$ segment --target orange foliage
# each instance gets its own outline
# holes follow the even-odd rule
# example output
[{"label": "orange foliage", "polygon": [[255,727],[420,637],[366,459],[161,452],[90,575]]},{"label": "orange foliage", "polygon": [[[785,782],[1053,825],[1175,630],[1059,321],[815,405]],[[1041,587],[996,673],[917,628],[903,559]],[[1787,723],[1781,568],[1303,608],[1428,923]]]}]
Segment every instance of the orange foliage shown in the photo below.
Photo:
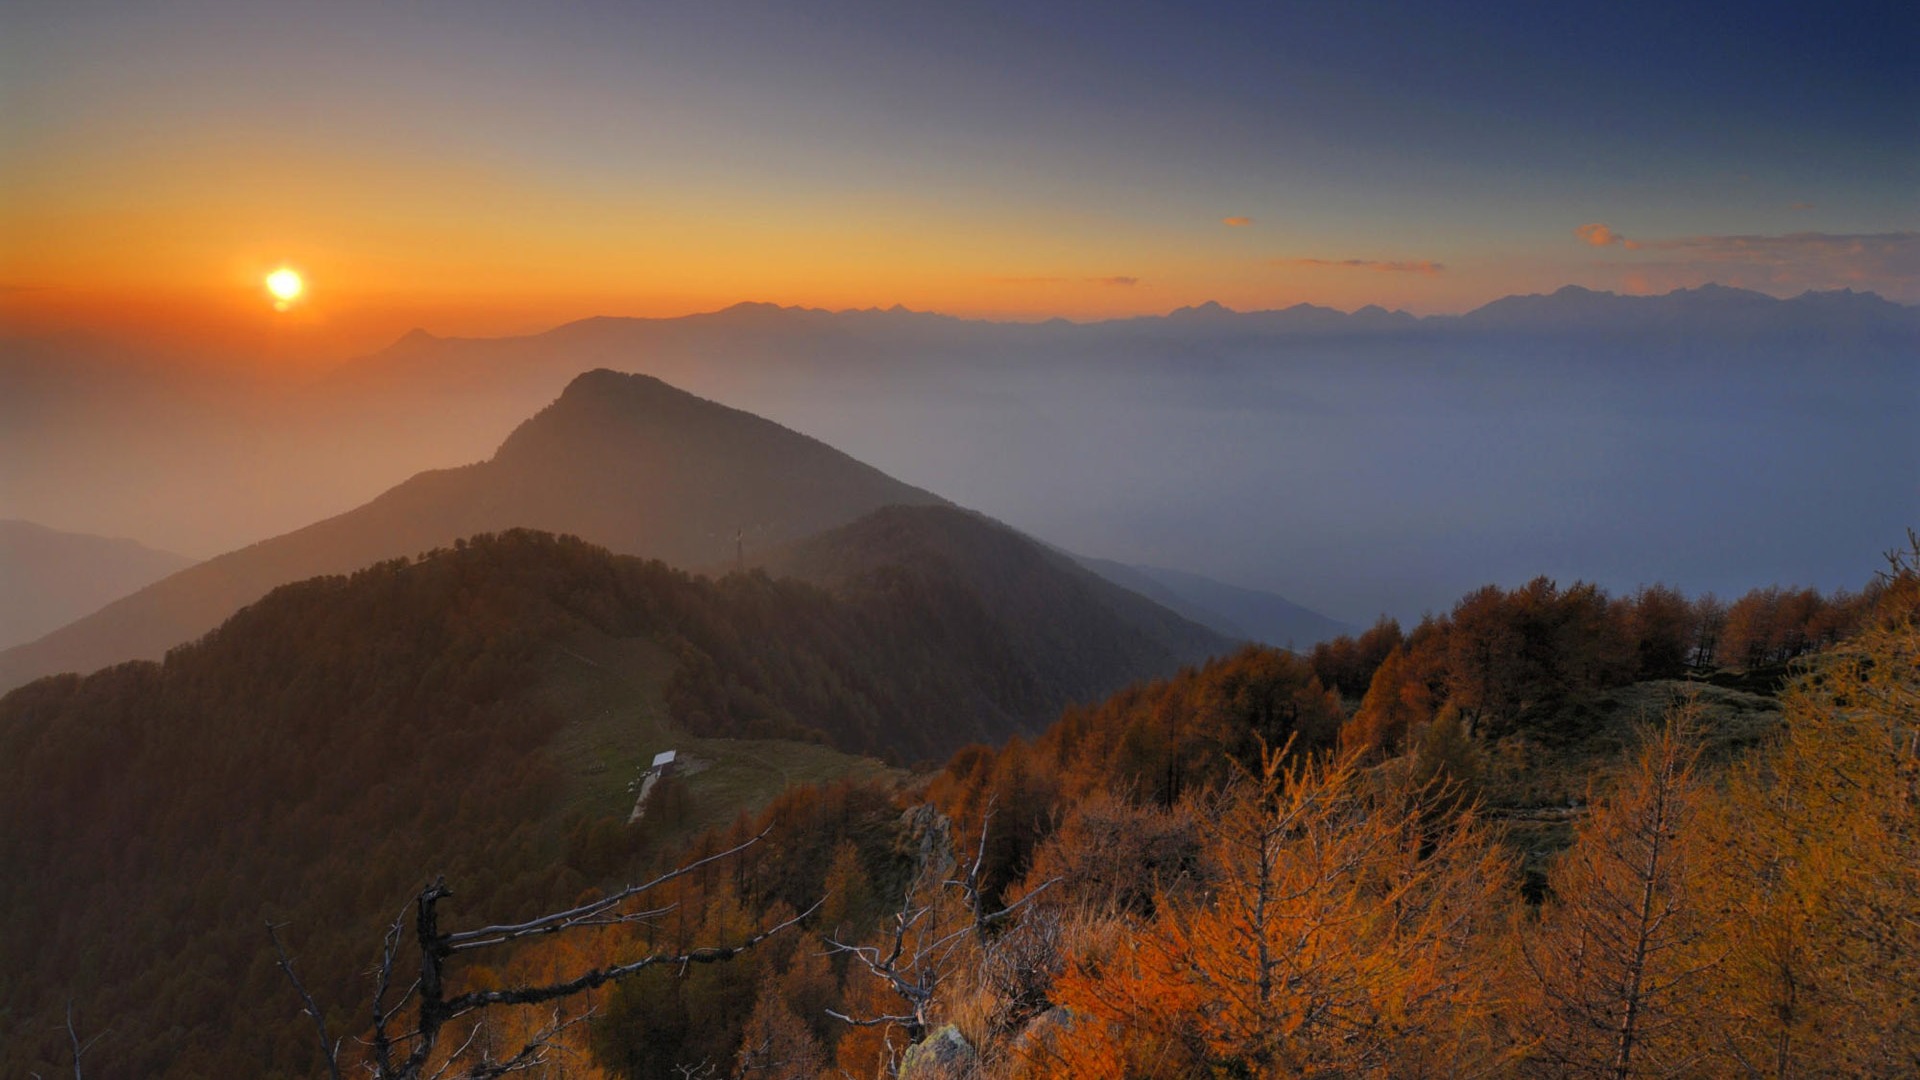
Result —
[{"label": "orange foliage", "polygon": [[1616,790],[1582,823],[1575,845],[1556,862],[1551,880],[1552,897],[1538,921],[1519,941],[1521,976],[1519,1017],[1529,1059],[1547,1075],[1625,1078],[1637,1075],[1678,1075],[1696,1066],[1693,1047],[1716,960],[1701,948],[1706,929],[1695,886],[1700,878],[1695,827],[1703,793],[1694,769],[1698,754],[1690,709],[1673,713],[1663,730],[1650,734]]},{"label": "orange foliage", "polygon": [[1088,939],[1056,983],[1055,997],[1073,1019],[1055,1038],[1036,1039],[1026,1058],[1031,1066],[1045,1059],[1056,1075],[1083,1077],[1177,1077],[1221,1069],[1242,1076],[1377,1072],[1390,1062],[1400,1075],[1445,1075],[1490,1053],[1477,1039],[1490,998],[1473,958],[1510,878],[1507,860],[1465,816],[1431,824],[1418,800],[1403,790],[1375,786],[1350,755],[1335,761],[1288,763],[1280,754],[1266,754],[1259,771],[1203,808],[1213,887],[1189,899],[1162,896],[1150,923]]},{"label": "orange foliage", "polygon": [[1340,746],[1343,751],[1365,755],[1390,754],[1402,747],[1410,733],[1431,719],[1434,711],[1434,697],[1416,659],[1409,657],[1405,650],[1396,647],[1380,665],[1357,712],[1340,730]]}]

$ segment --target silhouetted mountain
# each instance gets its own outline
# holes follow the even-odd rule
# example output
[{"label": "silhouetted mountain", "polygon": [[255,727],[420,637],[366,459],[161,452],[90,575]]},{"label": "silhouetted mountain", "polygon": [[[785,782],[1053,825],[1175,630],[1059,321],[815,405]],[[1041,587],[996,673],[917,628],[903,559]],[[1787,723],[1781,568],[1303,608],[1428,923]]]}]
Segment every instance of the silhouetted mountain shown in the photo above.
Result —
[{"label": "silhouetted mountain", "polygon": [[1163,318],[1151,318],[1145,321],[1207,332],[1274,337],[1315,337],[1331,335],[1370,335],[1408,331],[1418,328],[1424,321],[1404,311],[1389,311],[1376,305],[1367,305],[1351,313],[1320,305],[1301,303],[1282,309],[1239,311],[1209,300],[1201,305],[1178,308]]},{"label": "silhouetted mountain", "polygon": [[32,640],[193,563],[188,557],[151,549],[134,541],[59,531],[24,521],[0,520],[0,648]]},{"label": "silhouetted mountain", "polygon": [[919,597],[945,611],[941,627],[928,630],[946,650],[971,659],[970,666],[1004,672],[1007,691],[1038,705],[1057,706],[1101,697],[1146,674],[1168,674],[1183,665],[1227,650],[1229,642],[1209,629],[1084,569],[1070,558],[980,514],[948,506],[898,506],[884,508],[853,523],[763,554],[754,563],[772,574],[814,583],[859,604],[899,604]]},{"label": "silhouetted mountain", "polygon": [[1129,565],[1110,560],[1075,555],[1077,562],[1109,581],[1148,598],[1186,618],[1203,625],[1230,640],[1249,641],[1298,650],[1352,631],[1352,627],[1271,593],[1219,582],[1201,575],[1155,567]]},{"label": "silhouetted mountain", "polygon": [[1827,334],[1908,335],[1920,330],[1920,310],[1889,302],[1874,294],[1841,290],[1823,293],[1808,292],[1784,301],[1752,290],[1710,284],[1654,296],[1635,296],[1568,286],[1553,293],[1503,297],[1448,322],[1465,331],[1518,331],[1556,335],[1572,334],[1712,336],[1740,338]]},{"label": "silhouetted mountain", "polygon": [[623,553],[651,556],[681,566],[705,565],[731,557],[738,542],[757,549],[820,531],[889,504],[939,503],[937,496],[905,485],[825,445],[753,415],[686,394],[650,377],[597,370],[575,378],[556,402],[515,429],[490,460],[465,467],[422,473],[356,510],[207,561],[157,582],[33,643],[0,653],[0,689],[58,671],[86,671],[127,659],[158,657],[168,648],[193,639],[277,585],[421,552],[472,534],[525,526],[575,535]]}]

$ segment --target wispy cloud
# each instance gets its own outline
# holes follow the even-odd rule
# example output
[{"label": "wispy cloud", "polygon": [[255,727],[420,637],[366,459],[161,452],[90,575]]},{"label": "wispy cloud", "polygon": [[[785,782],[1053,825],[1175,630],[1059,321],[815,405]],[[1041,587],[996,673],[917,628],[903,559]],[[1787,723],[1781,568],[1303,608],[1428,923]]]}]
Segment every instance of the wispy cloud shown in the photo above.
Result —
[{"label": "wispy cloud", "polygon": [[1229,216],[1221,219],[1221,224],[1231,227],[1247,227],[1253,224],[1254,219],[1246,216]]},{"label": "wispy cloud", "polygon": [[1134,276],[1116,275],[1114,276],[1100,277],[1088,279],[1090,282],[1107,286],[1130,287],[1140,284],[1140,279]]},{"label": "wispy cloud", "polygon": [[1789,204],[1786,209],[1793,211],[1805,211],[1815,209],[1815,203],[1802,201]]},{"label": "wispy cloud", "polygon": [[1764,267],[1821,270],[1832,276],[1866,279],[1871,277],[1920,278],[1920,230],[1869,234],[1840,234],[1802,232],[1779,235],[1746,235],[1696,236],[1649,242],[1648,249],[1671,253],[1690,260],[1720,263],[1743,263]]},{"label": "wispy cloud", "polygon": [[1573,231],[1577,237],[1591,246],[1602,247],[1618,245],[1628,250],[1638,250],[1641,246],[1640,242],[1630,239],[1602,223],[1581,224]]},{"label": "wispy cloud", "polygon": [[1385,273],[1407,273],[1428,276],[1435,276],[1445,273],[1445,264],[1431,260],[1386,260],[1354,259],[1294,258],[1273,260],[1273,265],[1287,267],[1348,269],[1359,269]]},{"label": "wispy cloud", "polygon": [[1920,297],[1920,231],[1857,234],[1801,232],[1778,235],[1704,235],[1645,241],[1641,246],[1655,257],[1630,264],[1633,272],[1655,289],[1708,281],[1785,292],[1851,287],[1870,290],[1908,303]]}]

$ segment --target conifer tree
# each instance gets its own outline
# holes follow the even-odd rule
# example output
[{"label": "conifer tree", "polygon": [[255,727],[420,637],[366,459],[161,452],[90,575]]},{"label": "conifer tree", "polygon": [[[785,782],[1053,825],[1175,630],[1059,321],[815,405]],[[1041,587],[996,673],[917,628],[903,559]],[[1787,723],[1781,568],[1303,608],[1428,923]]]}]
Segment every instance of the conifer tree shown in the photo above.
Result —
[{"label": "conifer tree", "polygon": [[1912,975],[1920,959],[1920,652],[1920,580],[1915,574],[1920,545],[1907,557],[1895,559],[1869,625],[1790,684],[1782,702],[1786,721],[1778,743],[1732,772],[1724,801],[1707,823],[1713,839],[1718,941],[1728,960],[1712,995],[1724,1008],[1724,1018],[1702,1045],[1726,1070],[1773,1077],[1826,1075],[1891,1076],[1920,1073],[1920,983]]},{"label": "conifer tree", "polygon": [[1550,897],[1536,925],[1520,929],[1521,984],[1516,995],[1529,1072],[1545,1076],[1609,1078],[1682,1075],[1696,1068],[1691,1030],[1714,961],[1699,948],[1705,932],[1695,885],[1694,826],[1701,785],[1695,773],[1699,749],[1692,731],[1695,709],[1684,707],[1671,711],[1664,727],[1646,734],[1637,755],[1612,792],[1596,800],[1572,847],[1558,858],[1550,877]]},{"label": "conifer tree", "polygon": [[1433,823],[1405,790],[1385,790],[1357,767],[1355,757],[1294,763],[1270,751],[1257,771],[1197,817],[1211,824],[1207,852],[1215,873],[1211,890],[1192,900],[1162,897],[1156,918],[1136,935],[1119,935],[1071,964],[1056,983],[1056,997],[1076,1019],[1071,1032],[1034,1051],[1054,1054],[1058,1075],[1160,1077],[1199,1075],[1456,1075],[1487,1063],[1490,1049],[1481,1039],[1489,998],[1474,957],[1510,875],[1505,858],[1464,815]]}]

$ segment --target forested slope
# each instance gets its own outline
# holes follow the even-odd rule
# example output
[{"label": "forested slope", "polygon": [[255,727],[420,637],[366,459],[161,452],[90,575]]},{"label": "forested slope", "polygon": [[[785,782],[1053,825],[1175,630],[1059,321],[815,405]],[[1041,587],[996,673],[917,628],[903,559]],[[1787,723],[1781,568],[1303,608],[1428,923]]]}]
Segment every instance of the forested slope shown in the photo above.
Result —
[{"label": "forested slope", "polygon": [[[1920,580],[1911,557],[1863,593],[1831,597],[1769,588],[1726,605],[1657,588],[1616,599],[1585,585],[1480,590],[1408,637],[1385,625],[1345,647],[1372,653],[1370,703],[1351,716],[1307,659],[1255,648],[1070,712],[1039,738],[962,751],[925,788],[897,792],[893,818],[841,790],[799,791],[700,850],[770,827],[768,847],[740,873],[690,898],[761,922],[822,897],[852,897],[752,974],[690,982],[647,976],[609,994],[589,1043],[605,1074],[636,1078],[704,1060],[756,1077],[771,1062],[802,1063],[784,1077],[956,1075],[991,1077],[1418,1076],[1911,1075],[1920,1058],[1920,1021],[1907,972],[1920,924],[1920,823],[1913,792],[1920,697]],[[1512,816],[1533,783],[1559,798],[1557,831],[1545,833]],[[688,1023],[689,1007],[724,999],[735,1024]],[[874,1026],[816,1023],[826,1007]],[[1385,698],[1397,701],[1406,726],[1380,722]],[[786,847],[835,855],[787,860]],[[1340,647],[1317,659],[1337,671]]]},{"label": "forested slope", "polygon": [[[262,950],[262,919],[286,920],[307,934],[310,977],[337,1000],[350,1000],[367,941],[424,875],[443,872],[460,884],[456,911],[506,915],[565,900],[640,856],[622,806],[580,802],[558,743],[581,723],[610,724],[561,709],[581,668],[629,643],[666,658],[656,679],[632,692],[661,701],[673,727],[689,735],[793,739],[904,761],[942,756],[964,743],[1035,729],[1087,684],[1088,670],[1002,648],[949,649],[956,627],[995,641],[967,584],[922,578],[923,588],[838,598],[814,586],[748,572],[713,582],[566,538],[519,531],[474,539],[424,557],[283,587],[166,659],[41,680],[1,698],[0,874],[0,993],[26,1061],[47,1060],[59,1004],[71,994],[86,1016],[110,1018],[116,1034],[95,1075],[293,1075],[306,1065]],[[1150,672],[1106,667],[1107,689]]]}]

